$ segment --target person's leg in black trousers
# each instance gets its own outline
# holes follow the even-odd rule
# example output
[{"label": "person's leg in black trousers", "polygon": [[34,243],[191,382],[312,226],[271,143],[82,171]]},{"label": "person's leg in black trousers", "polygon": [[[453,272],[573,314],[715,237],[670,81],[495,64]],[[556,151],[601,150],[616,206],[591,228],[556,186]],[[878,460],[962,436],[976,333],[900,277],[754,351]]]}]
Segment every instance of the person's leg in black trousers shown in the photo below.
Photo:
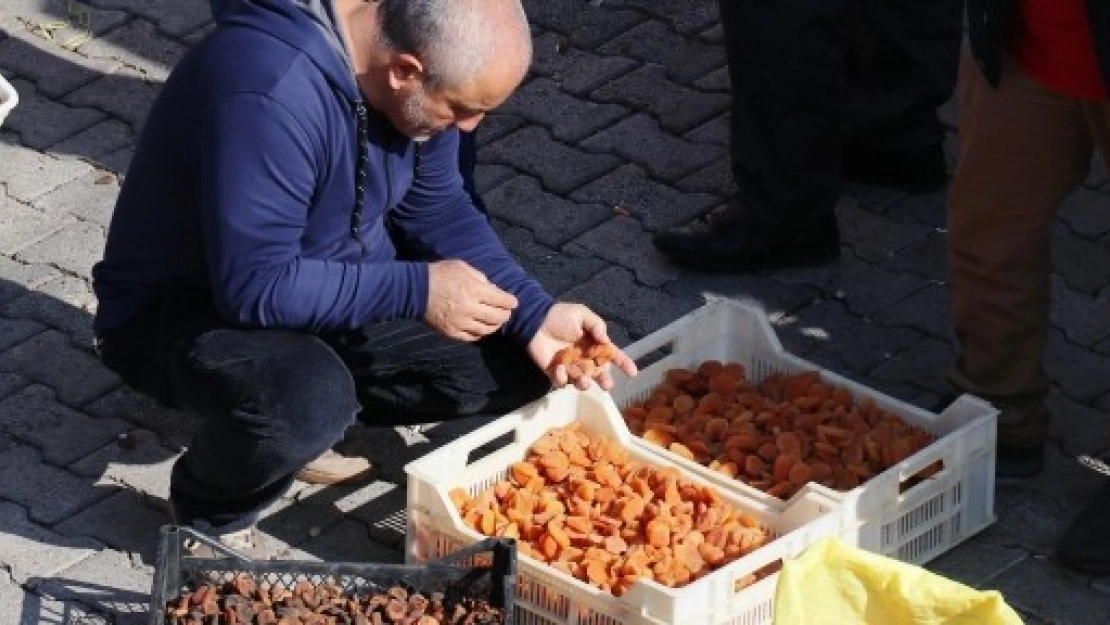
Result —
[{"label": "person's leg in black trousers", "polygon": [[719,0],[732,93],[730,128],[730,155],[733,176],[739,192],[729,207],[691,225],[665,232],[655,238],[655,245],[673,260],[690,266],[718,270],[747,271],[798,264],[815,264],[834,261],[839,253],[839,238],[833,209],[840,192],[841,154],[840,82],[843,71],[844,22],[850,0],[793,0],[789,2],[768,2],[760,0]]},{"label": "person's leg in black trousers", "polygon": [[943,150],[944,128],[937,115],[937,108],[952,97],[955,86],[962,35],[964,0],[936,0],[928,2],[909,0],[861,0],[852,12],[848,35],[847,63],[842,92],[844,118],[849,137],[845,152],[844,179],[882,185],[910,192],[932,192],[943,188],[948,180]]}]

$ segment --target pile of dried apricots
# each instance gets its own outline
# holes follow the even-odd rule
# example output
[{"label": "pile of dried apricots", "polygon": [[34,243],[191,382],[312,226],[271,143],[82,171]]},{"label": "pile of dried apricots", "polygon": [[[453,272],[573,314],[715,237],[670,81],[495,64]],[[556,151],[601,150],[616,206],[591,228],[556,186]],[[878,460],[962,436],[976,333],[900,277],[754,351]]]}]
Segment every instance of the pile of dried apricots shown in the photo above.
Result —
[{"label": "pile of dried apricots", "polygon": [[857,403],[846,389],[825,383],[816,370],[792,374],[774,373],[757,384],[748,380],[742,364],[709,360],[692,369],[671,369],[647,398],[623,408],[622,414],[631,431],[644,439],[779,498],[788,499],[810,480],[837,490],[849,491],[935,441],[935,436],[880,408],[870,397]]},{"label": "pile of dried apricots", "polygon": [[[678,468],[649,465],[630,458],[626,448],[610,438],[586,434],[578,422],[550,430],[534,443],[525,459],[510,466],[506,479],[473,497],[461,488],[452,489],[449,495],[467,525],[485,535],[517,538],[519,552],[619,597],[638,580],[646,577],[669,587],[680,587],[768,543],[773,537],[754,517],[723,501],[715,489],[683,478]],[[776,565],[741,578],[734,586],[737,591],[778,569]]]}]

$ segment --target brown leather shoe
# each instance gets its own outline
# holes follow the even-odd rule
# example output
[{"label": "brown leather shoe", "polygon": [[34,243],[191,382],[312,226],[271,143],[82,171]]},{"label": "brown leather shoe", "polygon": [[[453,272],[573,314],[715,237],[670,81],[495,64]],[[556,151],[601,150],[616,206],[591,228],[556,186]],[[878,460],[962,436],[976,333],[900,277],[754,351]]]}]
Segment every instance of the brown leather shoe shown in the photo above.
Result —
[{"label": "brown leather shoe", "polygon": [[316,459],[307,464],[294,475],[295,479],[307,483],[328,485],[358,482],[368,478],[373,466],[367,459],[359,456],[343,456],[329,449]]}]

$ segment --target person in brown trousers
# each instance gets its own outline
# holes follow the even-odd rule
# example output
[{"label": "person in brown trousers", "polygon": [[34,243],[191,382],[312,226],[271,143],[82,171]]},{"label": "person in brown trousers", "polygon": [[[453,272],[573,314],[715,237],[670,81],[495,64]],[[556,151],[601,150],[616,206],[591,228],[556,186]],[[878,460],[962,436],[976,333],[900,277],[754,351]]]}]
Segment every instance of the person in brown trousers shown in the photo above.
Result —
[{"label": "person in brown trousers", "polygon": [[[1110,76],[1110,2],[1098,0],[968,0],[970,52],[961,63],[957,92],[959,111],[959,161],[949,196],[948,249],[957,355],[948,379],[958,391],[974,393],[992,402],[999,410],[997,474],[1004,477],[1027,477],[1041,471],[1049,417],[1046,400],[1050,385],[1043,363],[1049,325],[1052,220],[1062,201],[1086,179],[1095,148],[1110,156],[1110,103],[1106,97]],[[1110,527],[1110,482],[1068,529],[1057,551],[1060,558],[1078,570],[1096,574],[1110,573],[1110,543],[1104,535]]]}]

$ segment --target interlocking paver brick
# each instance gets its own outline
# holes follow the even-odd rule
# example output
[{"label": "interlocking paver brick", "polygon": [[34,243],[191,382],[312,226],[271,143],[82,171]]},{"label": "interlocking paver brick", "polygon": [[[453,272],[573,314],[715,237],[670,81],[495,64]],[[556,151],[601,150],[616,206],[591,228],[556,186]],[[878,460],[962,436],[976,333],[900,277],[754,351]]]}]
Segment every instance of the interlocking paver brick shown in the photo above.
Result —
[{"label": "interlocking paver brick", "polygon": [[1088,239],[1096,240],[1110,232],[1110,215],[1107,210],[1107,195],[1087,188],[1080,188],[1069,195],[1058,211],[1059,217],[1078,235]]},{"label": "interlocking paver brick", "polygon": [[[907,195],[896,195],[888,202],[883,203],[881,210],[873,209],[885,215],[918,222],[938,230],[945,230],[947,226],[947,195],[945,191],[935,193]],[[882,189],[873,186],[872,189]]]},{"label": "interlocking paver brick", "polygon": [[[0,254],[0,303],[25,294],[28,289],[33,289],[59,276],[59,271],[47,265],[34,265],[15,261]],[[0,211],[4,210],[7,205],[2,197],[0,200]]]},{"label": "interlocking paver brick", "polygon": [[103,550],[93,556],[82,561],[35,586],[35,590],[60,601],[75,602],[89,606],[94,612],[108,616],[113,625],[142,625],[149,622],[149,607],[153,567],[133,561],[127,553],[114,550]]},{"label": "interlocking paver brick", "polygon": [[668,79],[667,68],[654,64],[646,64],[631,72],[608,82],[594,91],[590,97],[602,102],[615,102],[652,115],[668,133],[683,134],[727,110],[730,99],[729,95],[706,93],[697,91]]},{"label": "interlocking paver brick", "polygon": [[842,244],[849,246],[857,256],[866,261],[875,262],[883,261],[895,253],[932,232],[933,229],[922,224],[908,223],[877,214],[863,207],[855,198],[848,197],[841,199],[836,208],[837,217],[840,227]]},{"label": "interlocking paver brick", "polygon": [[603,2],[582,2],[578,0],[523,0],[522,4],[528,16],[530,22],[566,36],[573,45],[585,48],[592,48],[603,42],[609,41],[645,19],[639,12],[607,7]]},{"label": "interlocking paver brick", "polygon": [[1050,331],[1045,357],[1045,366],[1049,376],[1056,381],[1066,394],[1080,401],[1087,402],[1097,399],[1110,391],[1110,360],[1093,353],[1089,350],[1068,342],[1058,330],[1054,329]]},{"label": "interlocking paver brick", "polygon": [[0,428],[14,438],[34,445],[39,448],[45,461],[60,466],[69,464],[95,451],[127,430],[127,424],[119,420],[90,418],[75,410],[54,401],[54,391],[39,385],[32,385],[0,401]]},{"label": "interlocking paver brick", "polygon": [[188,445],[200,424],[200,419],[197,415],[169,408],[146,395],[141,394],[127,386],[119,386],[104,396],[84,406],[83,411],[96,417],[121,419],[139,427],[155,432],[160,438],[162,445],[173,451],[180,451]]},{"label": "interlocking paver brick", "polygon": [[119,490],[114,487],[90,487],[89,480],[57,467],[44,463],[38,450],[30,446],[17,443],[7,448],[0,446],[0,499],[7,499],[25,507],[31,520],[49,525],[55,524],[94,502]]},{"label": "interlocking paver brick", "polygon": [[483,157],[478,164],[478,168],[487,165],[488,161],[484,157],[485,146],[493,144],[502,137],[528,124],[526,120],[518,116],[501,112],[495,110],[484,117],[481,126],[475,131],[479,151],[483,153]]},{"label": "interlocking paver brick", "polygon": [[50,99],[42,97],[31,83],[20,80],[10,81],[19,94],[20,103],[4,121],[5,129],[18,133],[24,145],[41,150],[90,127],[105,117],[104,112],[87,108],[75,108],[59,104]]},{"label": "interlocking paver brick", "polygon": [[[797,338],[783,343],[791,353],[838,364],[828,368],[832,370],[846,369],[865,372],[884,362],[895,354],[920,340],[920,333],[906,328],[891,327],[871,322],[849,311],[844,303],[832,300],[816,301],[797,312],[789,315],[775,326],[780,329],[789,322],[793,331],[779,334]],[[849,350],[843,348],[850,337],[853,347]]]},{"label": "interlocking paver brick", "polygon": [[1010,604],[1050,623],[1065,623],[1069,625],[1102,625],[1110,608],[1110,594],[1099,592],[1075,592],[1075,575],[1062,569],[1043,556],[1033,556],[1008,569],[988,582],[990,588],[1000,590]]},{"label": "interlocking paver brick", "polygon": [[[33,262],[37,261],[36,252],[39,256],[52,257],[58,250],[50,249],[51,245],[70,245],[84,249],[67,253],[72,257],[68,263],[59,266],[81,275],[88,274],[92,264],[100,259],[102,244],[119,191],[119,181],[116,174],[95,168],[83,176],[63,185],[35,202],[35,207],[49,214],[71,215],[93,224],[75,228],[71,227],[42,242],[37,246],[25,250],[18,258]],[[85,241],[73,239],[81,236],[89,237]]]},{"label": "interlocking paver brick", "polygon": [[84,279],[62,274],[58,276],[21,296],[0,305],[0,314],[11,317],[22,317],[34,319],[61,331],[69,337],[72,345],[87,351],[92,349],[92,340],[91,311],[96,305],[88,282]]},{"label": "interlocking paver brick", "polygon": [[563,91],[585,97],[595,89],[613,79],[630,71],[638,65],[635,60],[623,57],[600,56],[586,50],[569,46],[565,37],[552,33],[544,33],[533,40],[533,61],[530,70],[535,75],[546,76],[557,82]]},{"label": "interlocking paver brick", "polygon": [[683,134],[684,139],[697,143],[705,143],[720,146],[727,149],[729,145],[729,131],[728,129],[729,119],[727,115],[717,115],[694,128]]},{"label": "interlocking paver brick", "polygon": [[[105,237],[105,226],[91,222],[78,222],[69,224],[45,238],[20,250],[16,256],[16,260],[31,263],[52,262],[61,269],[81,276],[90,274],[92,266],[102,257],[102,242]],[[89,202],[102,202],[106,198],[95,198],[90,192]]]},{"label": "interlocking paver brick", "polygon": [[1057,225],[1052,231],[1052,254],[1053,270],[1063,276],[1071,287],[1085,293],[1097,294],[1110,285],[1110,267],[1103,263],[1093,262],[1089,260],[1105,253],[1106,246],[1077,237],[1068,236],[1067,229]]},{"label": "interlocking paver brick", "polygon": [[489,200],[487,194],[501,184],[517,175],[517,171],[512,168],[504,165],[492,164],[487,163],[477,165],[475,169],[474,180],[476,190],[485,203],[489,206]]},{"label": "interlocking paver brick", "polygon": [[4,539],[0,541],[0,564],[16,582],[22,583],[32,578],[50,576],[89,556],[102,547],[100,543],[87,538],[69,536],[45,528],[30,521],[23,507],[9,502],[0,501],[0,527],[4,528]]},{"label": "interlocking paver brick", "polygon": [[74,347],[62,333],[52,330],[40,333],[0,354],[0,371],[17,371],[52,389],[60,400],[70,406],[78,407],[104,394],[119,384],[118,378],[99,363],[95,356],[84,350]]},{"label": "interlocking paver brick", "polygon": [[0,374],[0,399],[4,398],[32,383],[32,381],[24,376],[18,374],[5,372]]},{"label": "interlocking paver brick", "polygon": [[327,531],[303,544],[298,548],[324,561],[341,562],[373,562],[399,564],[404,562],[403,552],[399,549],[389,547],[373,540],[366,526],[351,519],[343,519]]},{"label": "interlocking paver brick", "polygon": [[514,93],[502,106],[505,113],[517,116],[548,128],[556,139],[570,143],[581,141],[614,122],[629,115],[631,111],[623,106],[583,100],[561,91],[558,84],[551,79],[540,77],[529,81]]},{"label": "interlocking paver brick", "polygon": [[54,530],[65,535],[93,540],[120,551],[138,554],[142,562],[152,566],[156,565],[156,559],[160,527],[167,524],[169,520],[166,514],[147,505],[142,496],[134,491],[123,489],[110,496],[99,501],[54,526]]},{"label": "interlocking paver brick", "polygon": [[22,319],[13,319],[4,317],[0,317],[0,352],[28,339],[29,338],[45,329],[45,326],[32,320]]},{"label": "interlocking paver brick", "polygon": [[92,59],[106,59],[118,62],[136,70],[149,81],[164,82],[169,72],[186,50],[185,46],[158,34],[153,23],[144,19],[133,19],[103,35],[97,37],[81,47],[81,53]]},{"label": "interlocking paver brick", "polygon": [[758,274],[736,274],[687,272],[675,281],[664,286],[664,290],[669,294],[692,299],[700,303],[707,298],[728,298],[737,299],[753,305],[763,310],[773,321],[786,312],[795,310],[820,297],[820,291],[812,285],[801,283],[792,283],[775,279],[769,279]]},{"label": "interlocking paver brick", "polygon": [[[0,162],[4,163],[4,167],[0,169],[0,184],[4,185],[8,195],[22,202],[29,202],[63,184],[86,173],[91,167],[86,163],[70,158],[59,158],[25,149],[0,140]],[[3,206],[4,214],[9,212],[10,206]]]},{"label": "interlocking paver brick", "polygon": [[111,152],[101,157],[95,159],[98,166],[117,173],[122,176],[127,170],[134,152],[134,146],[129,145]]},{"label": "interlocking paver brick", "polygon": [[700,90],[712,92],[717,91],[728,94],[730,94],[731,85],[727,65],[726,66],[710,72],[701,78],[693,82],[693,86]]},{"label": "interlocking paver brick", "polygon": [[947,282],[949,275],[947,264],[947,233],[935,230],[929,230],[923,232],[920,238],[895,251],[891,257],[882,264],[884,269],[902,272],[908,274],[916,274],[938,282]]},{"label": "interlocking paver brick", "polygon": [[657,20],[648,20],[598,47],[598,51],[603,54],[635,58],[646,63],[654,63],[666,67],[668,75],[677,82],[689,85],[725,64],[723,48],[680,36],[670,29],[664,22]]},{"label": "interlocking paver brick", "polygon": [[877,312],[874,317],[878,322],[889,326],[913,328],[943,340],[951,338],[952,333],[948,313],[950,306],[949,291],[942,285],[930,282],[922,288],[914,291],[904,298]]},{"label": "interlocking paver brick", "polygon": [[103,73],[112,71],[119,63],[105,59],[90,59],[76,52],[69,51],[53,42],[20,29],[14,35],[0,42],[0,58],[4,59],[4,70],[25,78],[34,83],[40,93],[47,98],[57,98],[96,79]]},{"label": "interlocking paver brick", "polygon": [[494,189],[485,198],[491,214],[507,222],[528,228],[535,233],[538,241],[551,247],[556,247],[603,222],[612,215],[612,210],[601,204],[579,204],[545,192],[534,178],[527,176],[517,176]]},{"label": "interlocking paver brick", "polygon": [[724,152],[717,146],[696,144],[663,131],[656,120],[644,114],[636,114],[598,133],[580,144],[586,149],[597,152],[613,152],[625,160],[639,164],[651,172],[652,176],[668,182],[676,180],[723,156]]},{"label": "interlocking paver brick", "polygon": [[1110,335],[1110,328],[1104,318],[1108,309],[1106,295],[1093,297],[1070,288],[1066,282],[1056,274],[1052,278],[1052,307],[1051,312],[1052,324],[1063,332],[1068,340],[1088,348],[1093,347]]},{"label": "interlocking paver brick", "polygon": [[662,318],[675,319],[689,312],[701,304],[701,298],[694,294],[685,295],[661,296],[658,290],[644,286],[636,282],[633,273],[626,269],[612,266],[567,292],[566,297],[572,301],[590,302],[593,309],[605,319],[611,319],[627,327],[634,336],[641,337],[661,327],[659,313],[663,312]]},{"label": "interlocking paver brick", "polygon": [[[731,172],[729,159],[726,152],[722,152],[722,156],[711,162],[706,166],[674,182],[674,188],[691,192],[701,192],[714,194],[724,198],[733,196],[737,191],[737,186]],[[708,143],[696,134],[687,138],[697,143]],[[724,151],[727,147],[725,143],[718,143]]]},{"label": "interlocking paver brick", "polygon": [[358,506],[351,511],[350,516],[364,525],[372,538],[388,548],[403,552],[404,548],[407,512],[407,503],[405,489],[399,487],[391,489],[380,489],[377,493],[373,506]]},{"label": "interlocking paver brick", "polygon": [[612,4],[621,7],[633,7],[646,12],[659,19],[667,20],[676,31],[683,34],[693,36],[719,22],[720,17],[716,3],[709,0],[615,0]]},{"label": "interlocking paver brick", "polygon": [[1049,393],[1048,408],[1051,415],[1049,426],[1049,436],[1056,440],[1062,449],[1069,458],[1081,453],[1101,456],[1110,446],[1110,411],[1105,404],[1108,395],[1093,403],[1081,403],[1065,395],[1057,386]]},{"label": "interlocking paver brick", "polygon": [[655,253],[651,241],[651,235],[636,218],[618,214],[582,234],[566,245],[569,251],[575,252],[578,247],[589,253],[622,267],[632,270],[638,282],[651,287],[658,287],[677,278],[681,274],[681,270]]},{"label": "interlocking paver brick", "polygon": [[891,271],[861,261],[848,252],[843,252],[839,262],[823,266],[789,269],[776,272],[776,278],[790,283],[811,285],[819,288],[828,297],[844,301],[851,312],[865,318],[925,287],[928,282],[924,277]]},{"label": "interlocking paver brick", "polygon": [[1053,553],[1056,541],[1074,515],[1074,511],[1068,509],[1050,493],[1038,492],[1036,497],[1025,496],[1010,506],[996,509],[999,521],[982,532],[977,542],[987,545],[1002,547],[1019,544],[1032,554],[1049,555]]},{"label": "interlocking paver brick", "polygon": [[929,564],[928,569],[951,579],[957,579],[968,586],[975,587],[981,586],[1001,570],[1005,570],[1030,557],[1026,551],[1018,547],[1008,546],[985,545],[976,541],[963,548],[943,554]]},{"label": "interlocking paver brick", "polygon": [[606,268],[606,262],[592,256],[575,256],[562,250],[557,251],[537,243],[535,235],[532,231],[520,227],[494,222],[497,230],[508,247],[517,251],[516,256],[523,267],[545,287],[552,295],[559,296]]},{"label": "interlocking paver brick", "polygon": [[[3,13],[0,13],[0,28],[10,33],[15,37],[33,36],[40,37],[50,35],[45,40],[57,47],[60,53],[66,52],[65,44],[78,43],[75,38],[86,32],[96,35],[102,34],[115,27],[127,19],[127,14],[122,11],[90,11],[87,3],[64,0],[5,0]],[[71,52],[61,57],[65,60]],[[44,30],[45,25],[50,27]]]},{"label": "interlocking paver brick", "polygon": [[129,126],[117,120],[111,119],[106,119],[81,132],[58,143],[49,146],[48,151],[53,154],[66,155],[71,155],[95,161],[121,148],[133,145],[136,137]]},{"label": "interlocking paver brick", "polygon": [[570,196],[572,200],[581,203],[600,203],[634,216],[643,223],[644,228],[653,232],[684,223],[708,210],[720,202],[718,197],[702,193],[680,191],[651,179],[641,167],[634,165],[624,165],[574,191]]},{"label": "interlocking paver brick", "polygon": [[178,0],[88,0],[97,10],[112,9],[124,10],[140,15],[157,24],[159,30],[173,36],[183,36],[193,32],[209,22],[210,16],[208,2],[182,2]]},{"label": "interlocking paver brick", "polygon": [[139,131],[160,88],[160,83],[153,83],[136,71],[129,71],[125,67],[112,73],[104,75],[95,81],[72,92],[65,97],[64,102],[72,106],[79,107],[98,108],[129,124],[133,131]]},{"label": "interlocking paver brick", "polygon": [[950,343],[931,336],[923,336],[920,340],[868,372],[866,385],[874,386],[881,392],[886,392],[905,401],[913,402],[922,391],[940,397],[946,396],[950,391],[946,379],[946,373],[954,359],[954,352]]},{"label": "interlocking paver brick", "polygon": [[167,501],[169,497],[169,486],[172,467],[180,453],[163,446],[157,434],[144,428],[121,434],[97,450],[67,467],[73,472],[93,479],[95,483],[126,486],[137,492],[141,492],[153,499]]},{"label": "interlocking paver brick", "polygon": [[4,217],[0,225],[0,253],[11,255],[49,236],[76,220],[70,217],[48,214],[20,202],[0,196],[0,212]]},{"label": "interlocking paver brick", "polygon": [[610,154],[595,154],[572,147],[553,139],[547,131],[541,128],[527,127],[510,134],[497,143],[487,146],[483,152],[483,159],[515,167],[541,179],[546,190],[561,195],[568,194],[580,185],[598,177],[617,166],[621,160]]}]

